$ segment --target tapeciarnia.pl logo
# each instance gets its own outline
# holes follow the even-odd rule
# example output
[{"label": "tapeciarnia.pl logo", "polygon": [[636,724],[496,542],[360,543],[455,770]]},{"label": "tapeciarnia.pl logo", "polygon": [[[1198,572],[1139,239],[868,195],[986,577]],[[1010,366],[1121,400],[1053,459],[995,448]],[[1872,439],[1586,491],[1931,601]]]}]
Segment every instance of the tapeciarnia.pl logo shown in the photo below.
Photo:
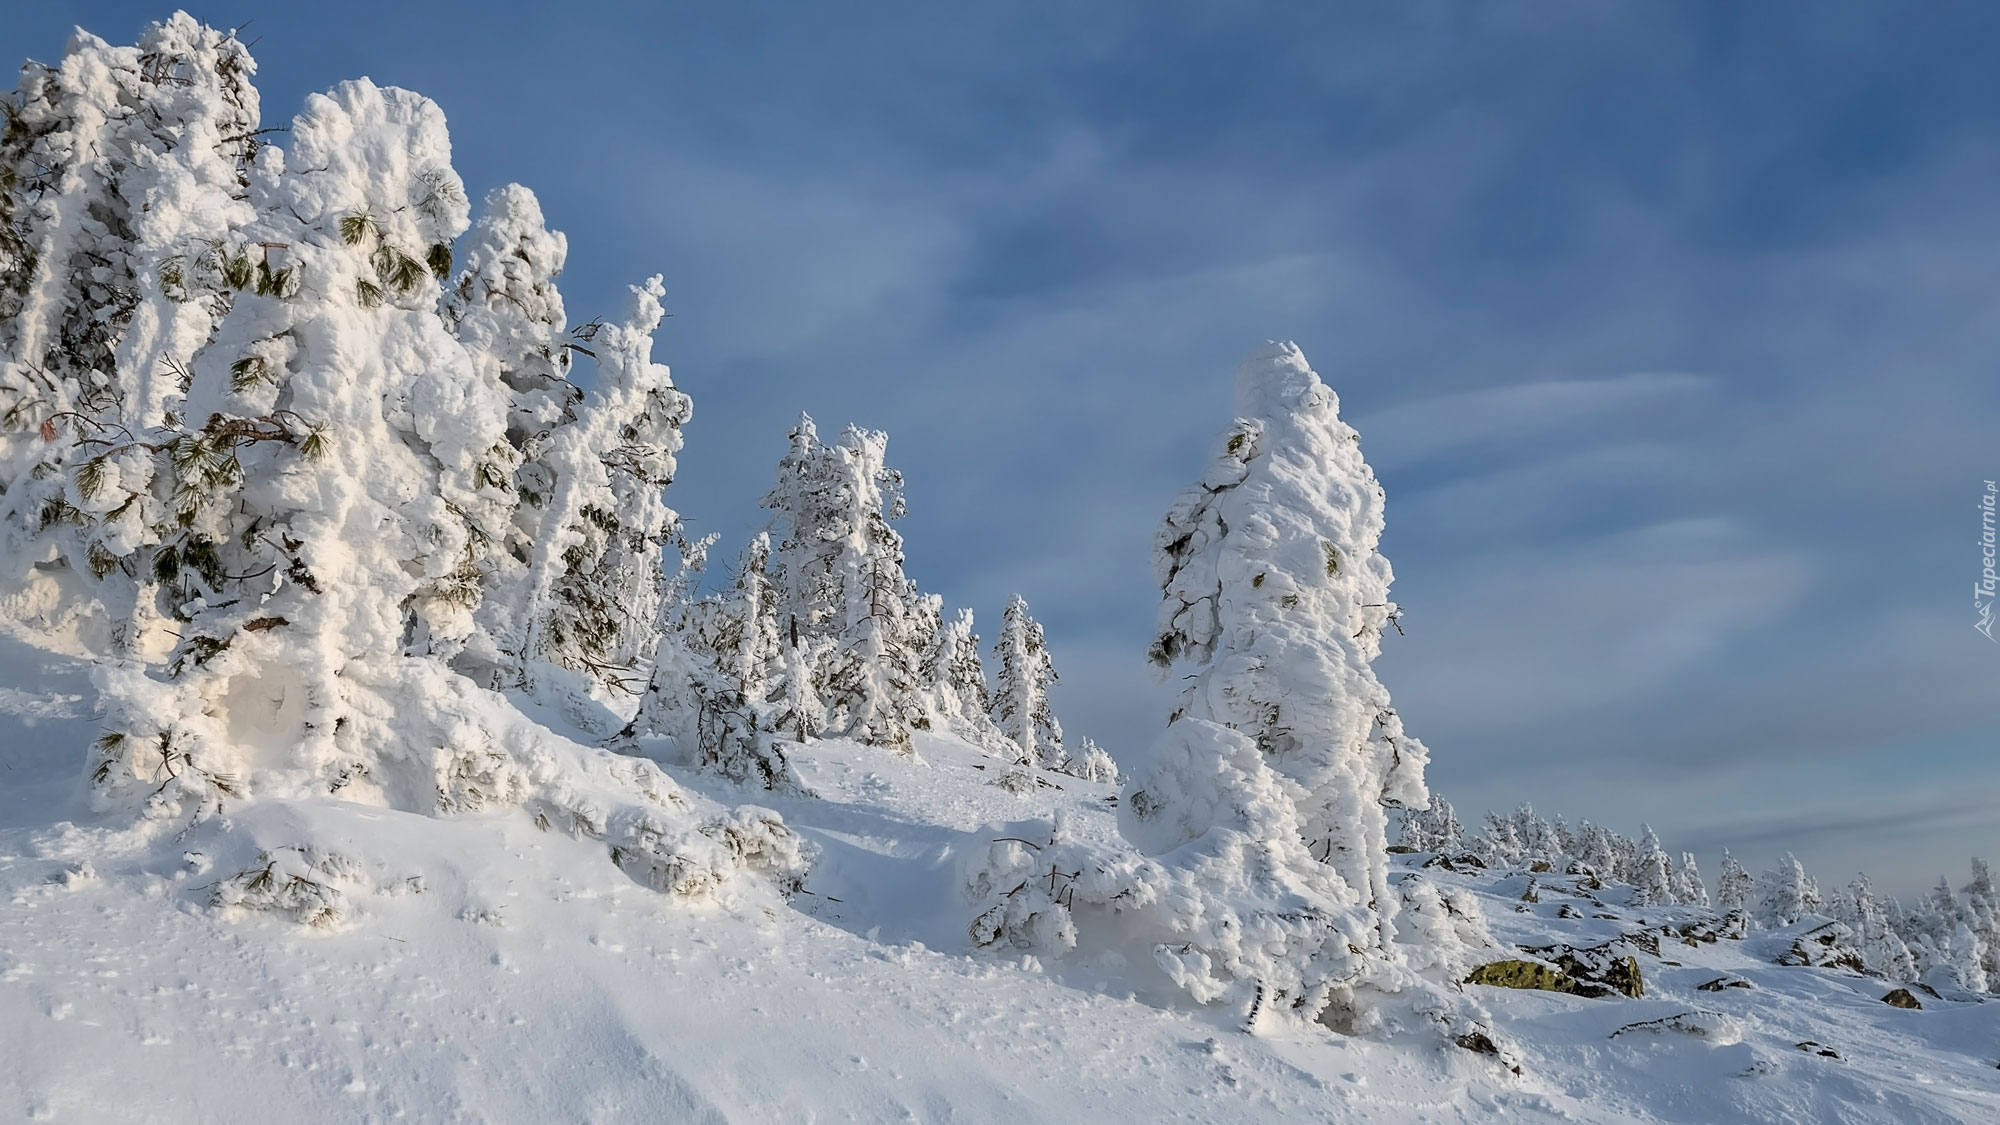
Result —
[{"label": "tapeciarnia.pl logo", "polygon": [[2000,642],[1993,634],[1996,585],[2000,580],[1996,575],[1996,481],[1985,481],[1985,490],[1979,505],[1982,521],[1982,533],[1980,541],[1983,563],[1982,577],[1975,585],[1974,607],[1977,614],[1975,629],[1992,640]]}]

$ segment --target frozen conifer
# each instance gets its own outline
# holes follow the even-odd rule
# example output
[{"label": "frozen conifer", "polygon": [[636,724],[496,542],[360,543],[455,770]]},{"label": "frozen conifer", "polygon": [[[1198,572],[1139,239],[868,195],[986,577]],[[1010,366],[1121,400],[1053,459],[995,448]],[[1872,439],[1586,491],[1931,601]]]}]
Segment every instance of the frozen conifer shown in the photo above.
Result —
[{"label": "frozen conifer", "polygon": [[[1304,979],[1285,989],[1286,1001],[1319,1010],[1335,1002],[1327,971],[1354,981],[1397,959],[1393,947],[1398,896],[1389,888],[1385,805],[1426,805],[1422,743],[1407,734],[1370,665],[1398,611],[1388,597],[1391,569],[1379,551],[1383,493],[1360,453],[1358,435],[1338,416],[1338,400],[1292,344],[1270,344],[1254,353],[1237,371],[1236,414],[1207,473],[1175,501],[1155,537],[1154,561],[1163,596],[1151,658],[1186,684],[1155,755],[1129,778],[1120,809],[1121,831],[1145,852],[1216,847],[1231,833],[1249,833],[1261,877],[1293,893],[1325,942],[1295,935],[1287,961]],[[1349,960],[1348,947],[1362,951],[1363,964]]]},{"label": "frozen conifer", "polygon": [[1821,905],[1820,893],[1816,883],[1793,855],[1788,852],[1777,868],[1767,872],[1760,881],[1758,915],[1760,923],[1769,927],[1789,926],[1818,911]]},{"label": "frozen conifer", "polygon": [[1040,624],[1030,616],[1024,599],[1014,594],[1003,611],[1002,627],[993,651],[996,662],[996,681],[992,717],[1002,736],[1016,747],[1018,764],[1030,777],[1038,769],[1053,769],[1064,761],[1061,728],[1053,713],[1047,693],[1057,678]]},{"label": "frozen conifer", "polygon": [[1716,903],[1719,908],[1725,911],[1748,911],[1753,890],[1753,881],[1748,871],[1725,849],[1720,870]]},{"label": "frozen conifer", "polygon": [[1635,889],[1634,902],[1648,905],[1671,904],[1679,899],[1675,893],[1672,866],[1656,835],[1649,825],[1643,825],[1641,838],[1637,845],[1635,861],[1630,880]]}]

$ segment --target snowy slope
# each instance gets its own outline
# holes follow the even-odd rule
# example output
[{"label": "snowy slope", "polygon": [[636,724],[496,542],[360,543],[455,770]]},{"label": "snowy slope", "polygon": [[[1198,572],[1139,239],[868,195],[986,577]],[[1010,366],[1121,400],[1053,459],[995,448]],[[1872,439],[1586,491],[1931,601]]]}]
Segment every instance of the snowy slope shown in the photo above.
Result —
[{"label": "snowy slope", "polygon": [[[1776,967],[1753,941],[1675,948],[1642,959],[1648,995],[1631,1001],[1477,988],[1525,1060],[1522,1076],[1456,1047],[1343,1038],[1323,1031],[1243,1035],[1240,1016],[1132,994],[1113,958],[1059,966],[969,954],[960,865],[1016,822],[1063,807],[1085,837],[1115,834],[1109,787],[1066,778],[1031,801],[992,784],[1000,763],[954,741],[920,739],[921,764],[840,741],[810,746],[800,767],[820,800],[764,800],[822,849],[807,891],[788,903],[755,886],[709,907],[675,906],[606,863],[598,845],[539,830],[519,811],[439,819],[356,805],[262,803],[238,809],[230,836],[184,840],[95,827],[81,801],[78,766],[93,728],[86,669],[69,658],[0,639],[0,1120],[123,1121],[424,1120],[507,1121],[1474,1121],[1496,1116],[1571,1121],[2000,1121],[2000,1005],[1926,1001],[1923,1012],[1887,1007],[1879,983],[1829,970]],[[339,845],[363,864],[371,890],[333,931],[209,909],[205,888],[248,856],[186,852],[278,845],[289,833]],[[1480,889],[1495,934],[1524,944],[1599,942],[1642,921],[1606,891],[1577,919],[1560,918],[1561,881],[1541,876],[1541,903],[1516,911],[1527,877],[1430,872]],[[1714,1034],[1612,1033],[1626,1024],[1695,1011]],[[1727,973],[1755,987],[1702,993],[1696,986]],[[1838,1052],[1838,1060],[1795,1046],[1809,1039]]]}]

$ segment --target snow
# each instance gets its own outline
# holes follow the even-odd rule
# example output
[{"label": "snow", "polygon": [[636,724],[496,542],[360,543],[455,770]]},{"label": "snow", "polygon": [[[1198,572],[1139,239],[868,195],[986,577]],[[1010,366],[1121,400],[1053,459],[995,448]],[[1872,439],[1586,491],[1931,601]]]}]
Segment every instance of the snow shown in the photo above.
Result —
[{"label": "snow", "polygon": [[[1881,1004],[1881,981],[1769,960],[1783,933],[1642,955],[1646,997],[1610,1000],[1473,988],[1523,1065],[1518,1078],[1485,1057],[1434,1043],[1345,1037],[1320,1028],[1240,1031],[1241,1013],[1142,991],[1112,957],[1063,963],[970,952],[961,866],[1034,817],[1060,810],[1077,838],[1106,845],[1117,838],[1110,787],[1063,776],[1032,805],[992,782],[1005,763],[959,741],[918,735],[920,763],[847,741],[813,742],[797,758],[819,801],[758,794],[820,851],[812,876],[790,902],[752,882],[705,906],[678,906],[603,861],[600,844],[539,830],[517,810],[437,818],[353,803],[267,801],[240,806],[223,854],[193,855],[203,842],[93,819],[81,794],[81,749],[96,732],[85,665],[13,638],[0,645],[0,959],[0,1118],[76,1121],[462,1120],[1377,1121],[1833,1121],[1968,1122],[2000,1119],[2000,1004],[1932,1000],[1917,1012]],[[1511,944],[1594,943],[1635,927],[1700,913],[1567,895],[1563,877],[1430,870],[1422,875],[1444,892],[1478,894],[1495,936]],[[352,856],[351,913],[331,929],[211,907],[209,886],[253,857],[243,851],[302,837]],[[739,794],[722,780],[689,773],[682,782],[728,804]],[[1539,881],[1540,904],[1518,901],[1529,877]],[[1724,976],[1754,987],[1698,990]],[[1563,904],[1593,907],[1580,919],[1559,918]],[[1651,1019],[1680,1025],[1612,1034]]]}]

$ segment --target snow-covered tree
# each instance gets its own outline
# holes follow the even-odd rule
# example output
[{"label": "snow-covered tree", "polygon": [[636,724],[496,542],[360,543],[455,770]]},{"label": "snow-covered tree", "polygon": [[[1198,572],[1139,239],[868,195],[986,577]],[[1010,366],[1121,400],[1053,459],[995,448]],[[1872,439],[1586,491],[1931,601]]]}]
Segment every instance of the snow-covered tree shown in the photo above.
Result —
[{"label": "snow-covered tree", "polygon": [[[1348,945],[1373,965],[1392,963],[1398,897],[1389,886],[1385,805],[1425,806],[1423,745],[1407,734],[1370,665],[1397,610],[1388,597],[1391,569],[1376,549],[1382,529],[1382,491],[1361,455],[1356,433],[1338,417],[1338,399],[1289,343],[1261,347],[1236,372],[1236,415],[1208,472],[1174,502],[1155,538],[1154,562],[1163,597],[1151,658],[1162,668],[1179,667],[1185,688],[1153,758],[1131,773],[1120,806],[1121,831],[1145,852],[1161,855],[1185,848],[1228,848],[1241,866],[1215,888],[1224,897],[1251,878],[1285,890],[1304,926],[1278,957],[1298,977],[1280,990],[1288,1002],[1323,1010],[1368,971],[1349,956]],[[1203,940],[1193,939],[1177,979],[1198,984],[1219,970]]]},{"label": "snow-covered tree", "polygon": [[1788,852],[1777,868],[1767,872],[1759,882],[1758,922],[1772,928],[1792,925],[1809,915],[1817,913],[1821,906],[1821,896],[1817,884],[1793,855]]},{"label": "snow-covered tree", "polygon": [[537,518],[525,615],[528,658],[588,672],[606,685],[622,687],[634,680],[633,666],[652,654],[656,641],[666,549],[680,522],[662,494],[676,472],[682,427],[691,417],[690,399],[673,385],[668,367],[651,361],[652,335],[664,316],[662,280],[657,276],[631,291],[631,304],[624,318],[601,325],[589,336],[597,367],[596,385],[573,422],[557,426],[548,439],[540,463],[553,468],[551,491]]},{"label": "snow-covered tree", "polygon": [[1616,835],[1604,827],[1585,820],[1580,822],[1576,832],[1578,853],[1575,857],[1576,863],[1585,871],[1599,880],[1614,880],[1620,877],[1618,866],[1619,850],[1616,843]]},{"label": "snow-covered tree", "polygon": [[1753,880],[1749,872],[1725,849],[1720,870],[1716,900],[1717,906],[1724,911],[1748,911],[1754,888]]},{"label": "snow-covered tree", "polygon": [[1674,901],[1686,905],[1707,908],[1711,905],[1710,896],[1699,870],[1694,852],[1682,852],[1679,863],[1674,873]]},{"label": "snow-covered tree", "polygon": [[189,362],[242,290],[272,289],[292,276],[268,266],[269,251],[246,242],[239,231],[252,218],[244,182],[258,142],[258,103],[248,51],[233,37],[180,14],[146,29],[138,46],[115,46],[78,32],[58,67],[27,64],[20,88],[5,101],[7,126],[0,134],[0,497],[11,564],[63,580],[67,608],[104,618],[109,648],[130,655],[163,636],[148,555],[164,518],[150,480],[155,463],[142,449],[150,430],[166,423],[187,379]]},{"label": "snow-covered tree", "polygon": [[972,610],[961,610],[949,620],[941,620],[932,642],[925,647],[921,673],[930,690],[932,712],[946,729],[969,742],[993,751],[1007,743],[991,719],[992,702],[979,648],[980,639],[975,630]]},{"label": "snow-covered tree", "polygon": [[681,761],[739,782],[792,795],[806,794],[779,740],[771,699],[782,694],[778,681],[783,674],[782,655],[768,572],[769,537],[761,534],[753,538],[739,562],[730,591],[672,607],[654,662],[653,672],[626,735],[653,734],[670,738]]},{"label": "snow-covered tree", "polygon": [[[80,36],[62,71],[34,70],[10,110],[40,99],[60,111],[29,128],[11,111],[5,151],[4,380],[26,374],[28,390],[5,404],[27,411],[35,482],[61,488],[53,523],[91,533],[81,573],[130,578],[129,597],[97,675],[106,730],[91,756],[90,792],[102,812],[184,820],[184,831],[225,832],[229,803],[328,797],[441,815],[499,805],[527,806],[542,824],[599,840],[635,880],[683,895],[704,894],[739,870],[758,867],[795,886],[808,850],[774,815],[750,808],[707,821],[652,763],[584,749],[545,730],[449,665],[479,630],[475,611],[492,587],[486,568],[516,512],[507,385],[479,367],[440,312],[440,283],[469,216],[440,110],[422,96],[357,80],[309,99],[282,150],[222,130],[256,123],[249,58],[235,41],[177,16],[133,52]],[[593,455],[618,467],[659,454],[639,411],[623,411]],[[168,653],[137,641],[150,587],[175,639]],[[347,869],[306,841],[283,865],[288,879]],[[6,555],[35,577],[56,572],[43,537]],[[644,344],[613,326],[613,367],[644,359]],[[49,181],[22,187],[18,162],[47,158]],[[665,368],[653,380],[607,378],[613,403],[629,382],[660,390]],[[0,482],[15,513],[27,502],[11,476]],[[71,367],[48,379],[51,348]],[[5,440],[9,467],[23,443]]]},{"label": "snow-covered tree", "polygon": [[1076,749],[1066,755],[1062,763],[1056,767],[1058,772],[1090,781],[1115,784],[1120,777],[1115,758],[1087,736],[1081,739]]},{"label": "snow-covered tree", "polygon": [[[584,393],[567,379],[571,359],[563,300],[555,282],[564,267],[568,247],[564,235],[547,229],[537,198],[527,188],[508,184],[489,193],[471,228],[456,250],[461,265],[445,295],[444,312],[448,326],[467,353],[481,382],[503,387],[509,400],[505,453],[495,450],[493,472],[510,471],[516,500],[501,539],[487,545],[480,563],[485,591],[476,617],[482,627],[463,659],[472,672],[488,666],[500,682],[517,682],[525,671],[528,608],[542,512],[552,503],[565,471],[575,471],[557,454],[583,452],[565,442],[552,450],[551,436],[576,421]],[[568,565],[558,552],[542,556],[543,568]],[[585,549],[576,556],[594,561],[602,552]]]},{"label": "snow-covered tree", "polygon": [[1670,904],[1678,901],[1674,886],[1674,879],[1671,862],[1650,825],[1642,825],[1642,835],[1637,847],[1634,868],[1627,876],[1635,889],[1635,902],[1646,904]]},{"label": "snow-covered tree", "polygon": [[1854,933],[1858,949],[1868,969],[1893,981],[1909,981],[1917,979],[1917,965],[1907,945],[1895,931],[1888,912],[1874,893],[1867,876],[1859,875],[1845,890],[1836,893],[1829,905],[1831,916],[1847,925]]},{"label": "snow-covered tree", "polygon": [[834,445],[821,444],[811,419],[803,415],[791,434],[791,448],[780,463],[778,483],[762,502],[784,522],[783,534],[773,550],[772,566],[781,635],[812,666],[811,693],[827,708],[822,729],[873,744],[911,751],[911,731],[929,726],[929,686],[921,667],[926,649],[935,642],[937,608],[904,576],[902,540],[890,523],[904,514],[901,474],[885,465],[886,435],[849,426]]},{"label": "snow-covered tree", "polygon": [[1428,809],[1411,809],[1405,811],[1399,839],[1400,844],[1419,852],[1454,852],[1460,847],[1463,830],[1455,811],[1448,800],[1433,792]]},{"label": "snow-covered tree", "polygon": [[992,718],[1001,735],[1017,748],[1017,761],[1031,782],[1036,770],[1059,767],[1065,759],[1061,728],[1053,713],[1047,693],[1057,678],[1041,625],[1030,616],[1025,600],[1018,594],[1011,597],[1003,610],[1002,628],[993,650],[996,663],[996,689],[993,696]]}]

